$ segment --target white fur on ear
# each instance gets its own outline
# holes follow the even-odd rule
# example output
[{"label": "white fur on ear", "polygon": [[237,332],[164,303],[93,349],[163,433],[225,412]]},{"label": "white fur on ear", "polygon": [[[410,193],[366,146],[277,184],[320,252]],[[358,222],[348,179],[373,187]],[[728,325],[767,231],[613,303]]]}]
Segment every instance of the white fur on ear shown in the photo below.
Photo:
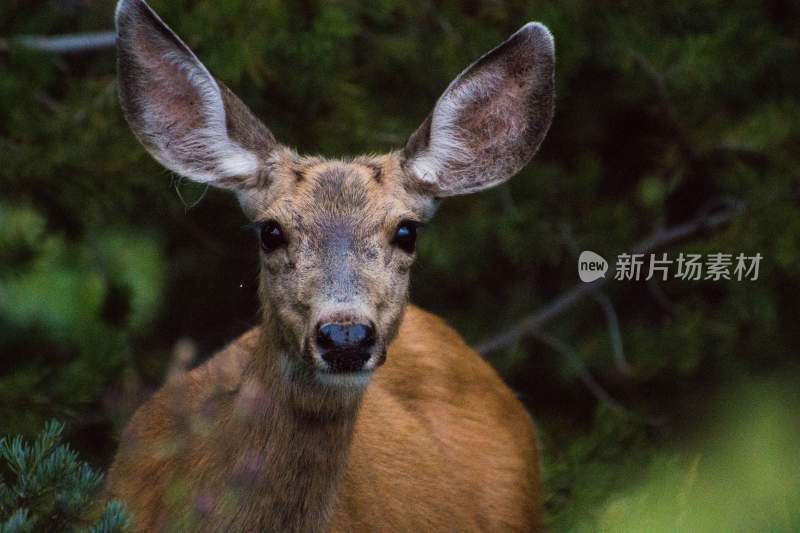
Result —
[{"label": "white fur on ear", "polygon": [[[172,63],[183,71],[188,81],[196,90],[201,99],[201,104],[204,114],[205,127],[193,131],[191,135],[181,143],[181,152],[186,153],[196,152],[203,155],[203,159],[210,159],[215,162],[216,172],[211,174],[202,164],[193,166],[191,157],[187,158],[170,157],[170,139],[163,138],[158,142],[160,155],[164,160],[160,162],[180,174],[199,182],[212,182],[222,178],[254,175],[258,171],[259,161],[257,157],[234,141],[227,135],[226,115],[221,91],[216,81],[200,61],[187,63],[177,53],[163,58]],[[145,107],[145,113],[151,114],[150,119],[158,119],[159,109]]]},{"label": "white fur on ear", "polygon": [[548,128],[552,117],[553,94],[554,40],[549,30],[540,23],[530,22],[518,30],[503,43],[480,58],[455,78],[441,96],[429,118],[411,138],[406,148],[407,168],[417,180],[433,186],[444,196],[477,191],[500,183],[518,171],[532,157]]},{"label": "white fur on ear", "polygon": [[460,78],[453,81],[437,103],[431,119],[430,141],[427,149],[412,161],[410,167],[412,171],[422,181],[433,184],[437,182],[440,176],[449,166],[458,165],[470,165],[475,157],[467,145],[466,136],[459,126],[458,122],[463,109],[468,103],[477,100],[485,90],[486,84],[483,80],[468,82],[459,87],[454,87]]},{"label": "white fur on ear", "polygon": [[[127,113],[133,129],[154,157],[163,165],[173,171],[195,181],[209,183],[225,178],[255,175],[259,168],[259,158],[229,137],[227,126],[225,105],[220,87],[212,75],[194,54],[143,0],[120,0],[117,5],[115,16],[120,49],[130,60],[136,73],[146,73],[148,84],[142,85],[134,79],[129,80],[121,74],[120,81],[123,95],[123,106],[136,111]],[[175,75],[180,75],[185,83],[193,89],[199,101],[197,116],[180,116],[172,103],[149,93],[147,85],[154,88],[151,92],[176,98],[170,86],[175,84]],[[139,43],[138,39],[149,37],[153,42]],[[192,127],[197,120],[202,122],[201,127]],[[189,99],[192,94],[176,96]],[[126,98],[130,101],[126,107]]]}]

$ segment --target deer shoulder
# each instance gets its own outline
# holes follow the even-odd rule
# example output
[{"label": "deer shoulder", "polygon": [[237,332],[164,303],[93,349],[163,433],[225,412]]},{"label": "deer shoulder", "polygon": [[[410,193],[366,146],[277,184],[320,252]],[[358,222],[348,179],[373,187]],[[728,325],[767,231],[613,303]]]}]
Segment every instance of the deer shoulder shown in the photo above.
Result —
[{"label": "deer shoulder", "polygon": [[119,449],[109,471],[106,491],[108,496],[123,501],[135,518],[136,530],[153,531],[172,522],[170,509],[165,504],[171,497],[177,506],[186,496],[214,456],[209,452],[210,444],[218,440],[214,430],[221,417],[228,411],[241,385],[242,370],[251,356],[258,336],[257,328],[253,328],[203,364],[170,380],[139,407],[121,435]]},{"label": "deer shoulder", "polygon": [[[483,523],[511,531],[538,518],[538,467],[533,426],[526,411],[493,370],[439,317],[408,305],[397,339],[390,346],[386,365],[377,372],[361,406],[331,529],[335,530],[369,529],[370,524],[446,529],[455,524],[467,499],[475,514],[463,524],[466,531],[470,523]],[[194,483],[198,468],[213,459],[207,444],[215,423],[231,417],[236,395],[241,392],[243,372],[255,352],[259,331],[255,327],[202,365],[170,381],[139,408],[123,434],[121,447],[110,474],[112,496],[126,501],[139,520],[157,527],[164,498],[173,490],[176,499]],[[415,513],[408,513],[409,502],[414,502]],[[453,514],[441,512],[451,506]]]},{"label": "deer shoulder", "polygon": [[[525,409],[492,368],[441,319],[414,306],[408,306],[397,339],[390,345],[388,360],[366,392],[356,427],[344,487],[340,494],[341,508],[337,516],[346,526],[340,530],[364,530],[371,524],[383,524],[387,530],[470,530],[477,524],[490,531],[520,531],[540,522],[537,451],[533,425]],[[473,510],[460,524],[465,505]],[[409,513],[409,502],[413,502],[413,513]]]}]

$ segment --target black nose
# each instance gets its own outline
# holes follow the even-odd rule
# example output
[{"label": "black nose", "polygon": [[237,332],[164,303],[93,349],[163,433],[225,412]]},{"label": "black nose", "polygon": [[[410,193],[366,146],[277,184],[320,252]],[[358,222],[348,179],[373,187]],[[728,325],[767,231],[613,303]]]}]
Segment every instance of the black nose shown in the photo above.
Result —
[{"label": "black nose", "polygon": [[374,329],[372,325],[360,324],[325,323],[317,328],[317,343],[322,352],[321,357],[330,365],[332,370],[345,372],[361,370],[363,366],[369,359],[371,354],[369,350],[375,343]]},{"label": "black nose", "polygon": [[317,338],[318,343],[322,349],[329,350],[341,350],[362,349],[371,347],[374,343],[374,329],[371,325],[363,324],[355,324],[325,323],[318,327]]}]

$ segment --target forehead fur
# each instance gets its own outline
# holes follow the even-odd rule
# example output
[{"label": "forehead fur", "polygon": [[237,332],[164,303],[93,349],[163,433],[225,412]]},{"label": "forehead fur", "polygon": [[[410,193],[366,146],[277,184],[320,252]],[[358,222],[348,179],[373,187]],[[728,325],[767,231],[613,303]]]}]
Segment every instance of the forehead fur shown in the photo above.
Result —
[{"label": "forehead fur", "polygon": [[287,150],[274,156],[258,187],[254,187],[240,197],[249,215],[255,219],[281,215],[290,217],[295,223],[321,217],[328,219],[346,217],[356,218],[365,222],[374,217],[385,218],[396,213],[400,216],[412,215],[422,220],[428,219],[432,214],[432,202],[416,191],[407,189],[401,155],[397,153],[382,155],[369,155],[343,159],[329,159],[312,156],[300,156]]}]

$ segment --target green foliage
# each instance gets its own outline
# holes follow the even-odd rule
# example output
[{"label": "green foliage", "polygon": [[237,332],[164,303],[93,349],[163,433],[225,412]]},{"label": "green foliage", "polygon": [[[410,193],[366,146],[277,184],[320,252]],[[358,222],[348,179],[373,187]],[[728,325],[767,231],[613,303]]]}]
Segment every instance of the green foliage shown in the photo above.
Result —
[{"label": "green foliage", "polygon": [[[799,315],[800,245],[797,174],[800,163],[800,42],[795,31],[800,9],[790,0],[764,2],[705,0],[596,2],[561,0],[487,2],[398,0],[358,1],[152,0],[152,4],[218,77],[232,87],[281,140],[304,151],[334,155],[398,148],[424,118],[445,86],[462,68],[528,20],[541,20],[553,30],[557,45],[557,115],[547,139],[533,163],[508,184],[480,195],[449,200],[421,237],[411,294],[414,301],[443,315],[473,343],[504,328],[578,284],[573,250],[564,235],[571,234],[579,247],[613,258],[660,227],[682,223],[721,199],[736,198],[747,210],[729,225],[697,233],[661,252],[763,254],[758,281],[613,282],[604,290],[616,308],[630,372],[624,373],[615,363],[603,308],[588,298],[548,326],[548,333],[570,342],[585,369],[532,338],[492,354],[491,361],[526,400],[542,430],[551,522],[556,530],[603,523],[615,528],[640,511],[636,491],[644,471],[673,489],[689,475],[696,455],[667,449],[698,425],[698,407],[729,383],[795,367],[800,347]],[[115,98],[113,51],[52,57],[12,46],[0,52],[0,424],[5,431],[30,435],[50,416],[70,417],[78,423],[77,441],[103,461],[114,450],[111,427],[124,422],[129,406],[118,398],[132,380],[158,386],[175,339],[189,337],[208,355],[253,323],[256,312],[256,245],[239,227],[245,222],[231,197],[172,179],[139,147],[123,120]],[[11,0],[0,3],[0,37],[110,29],[112,3]],[[633,414],[623,418],[586,390],[585,371]]]},{"label": "green foliage", "polygon": [[773,379],[755,386],[737,387],[727,402],[719,402],[717,407],[723,415],[708,429],[701,442],[678,452],[657,455],[651,459],[639,483],[623,493],[610,496],[595,519],[584,522],[577,530],[626,532],[717,531],[743,532],[752,531],[797,531],[800,527],[800,479],[796,453],[800,445],[800,429],[793,414],[785,409],[794,399],[796,383]]},{"label": "green foliage", "polygon": [[64,425],[54,420],[45,424],[44,429],[30,446],[20,435],[11,439],[5,438],[0,439],[0,522],[0,533],[49,532],[111,533],[125,530],[128,523],[128,516],[122,505],[117,501],[108,502],[100,514],[93,509],[92,499],[100,488],[104,476],[79,459],[78,454],[60,441]]},{"label": "green foliage", "polygon": [[14,206],[0,202],[0,240],[5,261],[0,277],[0,347],[7,354],[5,364],[12,364],[14,372],[0,377],[0,409],[4,430],[11,432],[28,431],[55,413],[68,415],[87,408],[97,401],[125,365],[129,357],[128,340],[142,330],[157,310],[163,266],[152,241],[120,231],[100,230],[80,243],[70,243],[58,232],[46,230],[44,217],[32,207]]}]

